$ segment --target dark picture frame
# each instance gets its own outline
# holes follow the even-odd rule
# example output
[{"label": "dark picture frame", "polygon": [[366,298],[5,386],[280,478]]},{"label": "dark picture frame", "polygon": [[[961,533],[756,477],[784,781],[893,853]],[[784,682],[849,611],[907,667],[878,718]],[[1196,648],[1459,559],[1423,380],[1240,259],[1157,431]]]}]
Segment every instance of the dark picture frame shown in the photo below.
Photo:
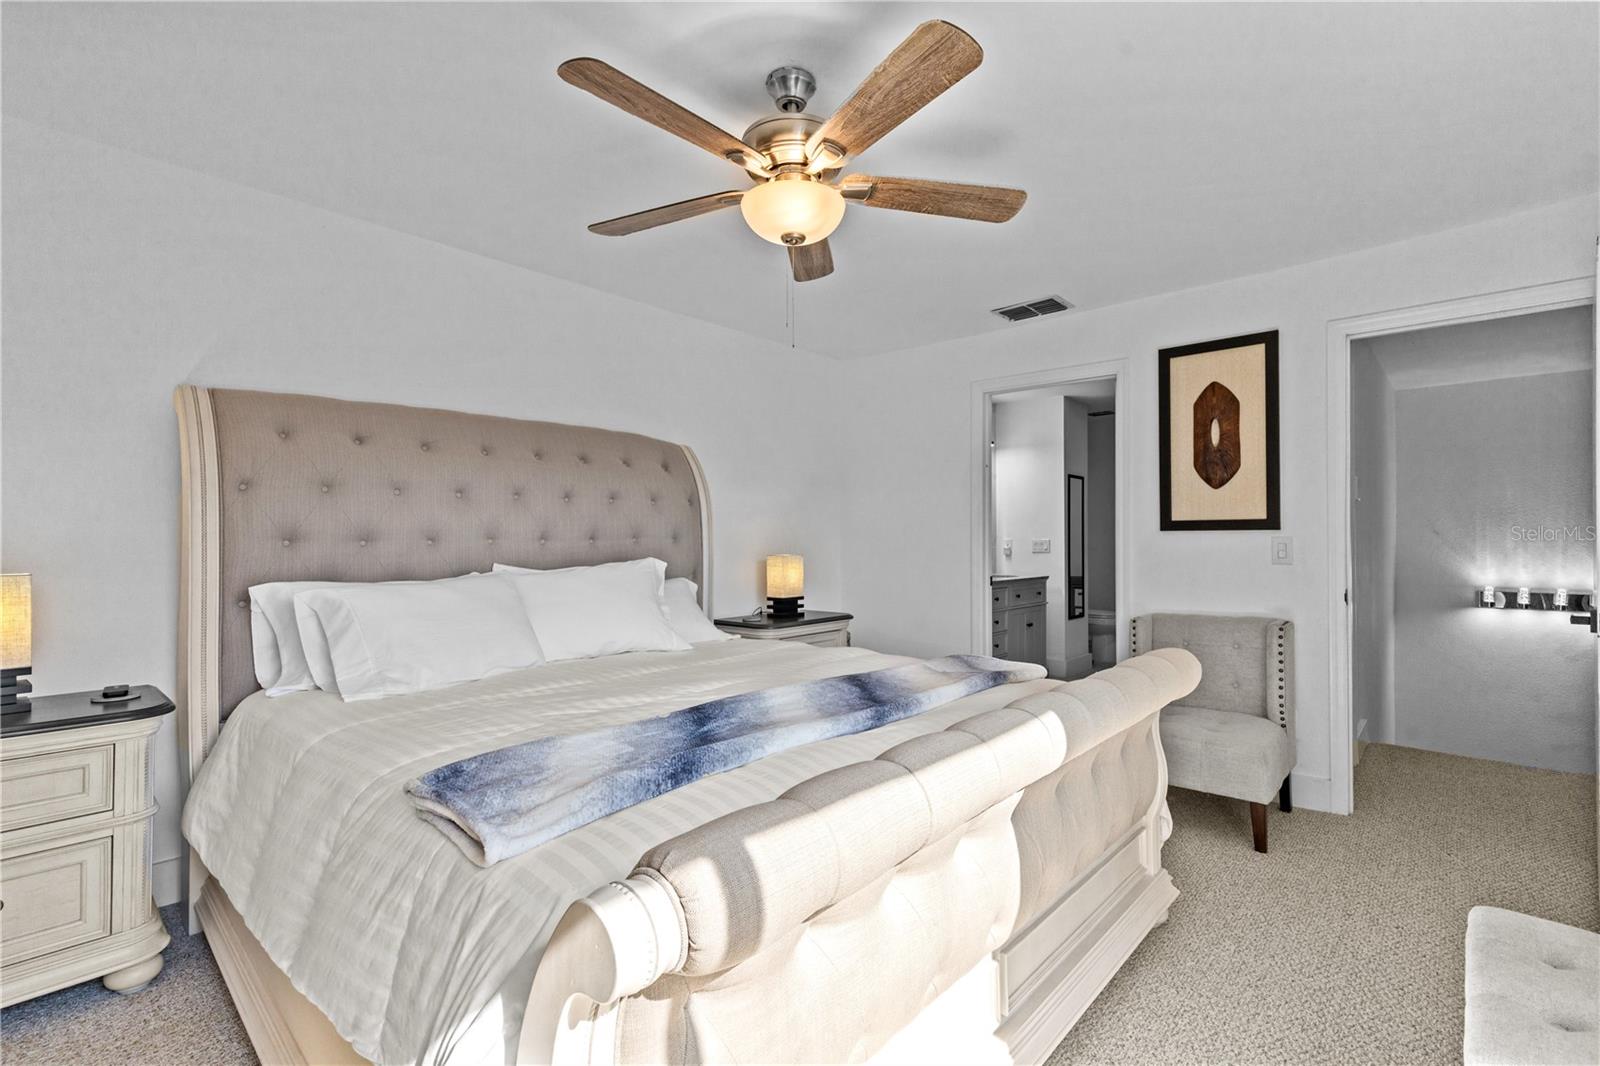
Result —
[{"label": "dark picture frame", "polygon": [[[1161,349],[1158,358],[1159,397],[1158,401],[1160,525],[1162,531],[1281,530],[1280,489],[1278,330],[1262,332]],[[1260,345],[1263,351],[1259,372],[1263,398],[1265,460],[1265,515],[1200,519],[1174,519],[1173,497],[1172,368],[1176,360]],[[1181,443],[1183,476],[1192,466],[1195,444],[1187,441]],[[1199,396],[1186,395],[1179,400],[1190,405],[1205,402],[1209,388]],[[1231,472],[1225,469],[1222,475],[1231,477]],[[1237,413],[1237,399],[1227,394],[1234,402]]]}]

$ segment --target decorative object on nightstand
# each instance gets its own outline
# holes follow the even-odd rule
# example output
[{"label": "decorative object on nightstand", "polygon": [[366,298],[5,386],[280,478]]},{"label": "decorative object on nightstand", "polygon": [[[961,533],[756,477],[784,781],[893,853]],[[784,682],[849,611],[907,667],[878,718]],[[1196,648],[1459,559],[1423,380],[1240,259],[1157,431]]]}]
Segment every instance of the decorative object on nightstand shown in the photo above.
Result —
[{"label": "decorative object on nightstand", "polygon": [[0,1007],[95,978],[116,992],[137,992],[160,973],[169,937],[153,902],[151,859],[151,821],[155,811],[149,772],[151,738],[174,703],[152,686],[113,686],[105,690],[38,697],[24,713],[6,715],[0,725],[0,915]]},{"label": "decorative object on nightstand", "polygon": [[8,714],[23,713],[28,710],[31,683],[27,675],[31,674],[31,574],[0,574],[0,713]]},{"label": "decorative object on nightstand", "polygon": [[778,618],[795,618],[801,613],[804,578],[803,557],[798,554],[769,555],[766,559],[766,590],[771,616]]},{"label": "decorative object on nightstand", "polygon": [[850,646],[849,624],[854,615],[847,613],[810,610],[787,616],[772,614],[716,619],[715,626],[724,632],[752,639],[792,641],[827,647]]}]

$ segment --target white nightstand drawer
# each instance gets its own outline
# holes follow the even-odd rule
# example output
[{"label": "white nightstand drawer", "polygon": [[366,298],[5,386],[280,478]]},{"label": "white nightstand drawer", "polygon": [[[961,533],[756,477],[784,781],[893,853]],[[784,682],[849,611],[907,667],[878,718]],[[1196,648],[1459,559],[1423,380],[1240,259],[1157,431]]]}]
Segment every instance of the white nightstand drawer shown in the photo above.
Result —
[{"label": "white nightstand drawer", "polygon": [[104,745],[14,757],[0,762],[0,829],[8,830],[108,811],[113,807],[113,745]]},{"label": "white nightstand drawer", "polygon": [[825,632],[815,632],[799,634],[785,639],[797,642],[824,647],[843,647],[849,644],[847,629],[841,627]]},{"label": "white nightstand drawer", "polygon": [[10,964],[106,936],[110,933],[112,837],[106,837],[0,860],[0,961]]}]

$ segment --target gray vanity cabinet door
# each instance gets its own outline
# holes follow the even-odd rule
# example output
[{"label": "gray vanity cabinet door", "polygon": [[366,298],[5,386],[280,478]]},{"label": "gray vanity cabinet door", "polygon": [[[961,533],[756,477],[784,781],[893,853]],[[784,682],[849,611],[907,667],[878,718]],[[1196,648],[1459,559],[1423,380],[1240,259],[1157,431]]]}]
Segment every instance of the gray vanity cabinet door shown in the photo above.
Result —
[{"label": "gray vanity cabinet door", "polygon": [[1019,634],[1010,642],[1014,652],[1013,659],[1045,665],[1046,661],[1045,634],[1045,608],[1041,605],[1017,609],[1010,612],[1009,628]]}]

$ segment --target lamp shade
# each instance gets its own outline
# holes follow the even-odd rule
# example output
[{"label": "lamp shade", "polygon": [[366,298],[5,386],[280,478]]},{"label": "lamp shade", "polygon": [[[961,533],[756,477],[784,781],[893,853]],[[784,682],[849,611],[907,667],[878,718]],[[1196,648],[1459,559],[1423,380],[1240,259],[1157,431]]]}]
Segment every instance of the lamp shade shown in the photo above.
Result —
[{"label": "lamp shade", "polygon": [[0,576],[0,669],[13,670],[31,667],[31,574],[5,574]]},{"label": "lamp shade", "polygon": [[766,561],[766,595],[770,598],[796,598],[803,596],[804,569],[802,556],[790,554],[767,556]]},{"label": "lamp shade", "polygon": [[845,200],[835,188],[800,175],[784,175],[746,191],[740,201],[741,211],[747,223],[756,234],[769,242],[789,246],[809,245],[825,239],[837,228],[845,212]]}]

